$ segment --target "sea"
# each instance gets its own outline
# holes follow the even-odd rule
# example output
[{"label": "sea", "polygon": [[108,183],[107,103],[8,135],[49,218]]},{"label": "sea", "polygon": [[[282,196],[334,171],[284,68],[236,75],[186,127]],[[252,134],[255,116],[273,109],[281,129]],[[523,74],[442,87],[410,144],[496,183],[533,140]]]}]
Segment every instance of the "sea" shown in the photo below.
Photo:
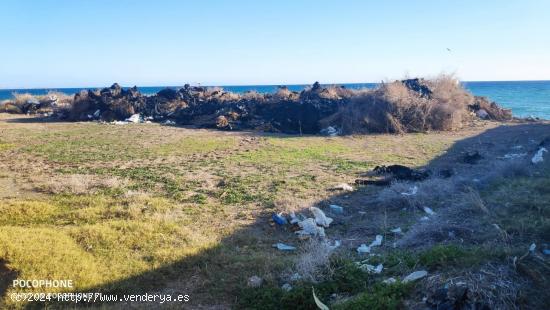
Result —
[{"label": "sea", "polygon": [[[465,88],[475,95],[480,96],[486,96],[491,100],[506,108],[511,109],[513,114],[518,117],[537,117],[543,119],[550,119],[550,81],[469,81],[467,82],[462,82]],[[29,93],[35,95],[42,95],[52,91],[58,91],[69,94],[73,94],[85,89],[96,89],[95,88],[68,88],[46,89],[0,89],[0,101],[11,98],[14,93]],[[243,93],[247,91],[256,91],[261,93],[276,92],[278,85],[249,85],[245,86],[221,86],[224,90],[239,93]],[[153,87],[138,87],[141,93],[150,95],[154,94],[162,89],[167,87],[174,88],[179,88],[179,86],[157,86]],[[351,89],[364,88],[373,88],[377,86],[377,83],[355,83],[353,84],[339,84]],[[309,85],[286,85],[291,91],[300,91]]]}]

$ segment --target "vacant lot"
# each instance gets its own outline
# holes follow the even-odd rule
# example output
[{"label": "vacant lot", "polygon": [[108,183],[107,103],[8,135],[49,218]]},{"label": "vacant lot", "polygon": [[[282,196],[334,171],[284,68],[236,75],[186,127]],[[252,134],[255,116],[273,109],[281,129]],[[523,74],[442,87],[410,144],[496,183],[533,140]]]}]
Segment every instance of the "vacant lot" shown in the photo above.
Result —
[{"label": "vacant lot", "polygon": [[[189,294],[188,308],[213,307],[270,308],[315,307],[308,283],[317,283],[320,299],[337,307],[360,309],[385,299],[387,307],[419,307],[423,299],[453,278],[480,286],[476,297],[494,305],[536,304],[548,297],[538,295],[537,300],[525,300],[537,286],[547,283],[547,259],[529,264],[529,257],[519,260],[533,241],[538,245],[537,252],[550,241],[548,168],[546,163],[533,168],[519,159],[513,162],[517,174],[501,172],[512,170],[503,156],[510,152],[531,154],[537,143],[550,134],[550,125],[481,123],[459,132],[335,137],[270,135],[250,132],[228,132],[190,129],[150,124],[115,125],[95,123],[66,123],[42,122],[34,118],[0,114],[0,296],[0,306],[21,307],[26,304],[10,301],[7,294],[18,291],[10,286],[11,279],[73,279],[77,291],[92,292]],[[350,193],[333,192],[329,189],[340,182],[350,183],[376,165],[400,164],[415,167],[453,167],[458,174],[449,180],[429,180],[418,184],[418,197],[407,199],[395,194],[401,188],[408,190],[413,184],[396,184],[389,188],[361,187]],[[313,205],[325,210],[336,222],[326,230],[328,240],[340,239],[342,244],[321,267],[305,270],[303,261],[315,251],[315,243],[298,239],[288,226],[280,227],[269,222],[273,213],[295,211],[308,215],[306,208]],[[371,275],[353,266],[366,258],[357,256],[355,249],[362,243],[369,244],[377,233],[385,237],[375,264],[382,262],[385,267],[383,274]],[[380,285],[382,279],[404,275],[418,269],[427,269],[432,276],[415,285]],[[457,164],[464,151],[480,150],[484,158],[478,165]],[[302,270],[302,280],[292,284],[295,288],[287,293],[278,288],[297,270]],[[299,247],[296,252],[282,252],[271,246],[279,241]],[[260,289],[247,288],[247,280],[256,274],[264,281]],[[493,292],[486,291],[478,275],[484,275],[487,282],[502,281]],[[483,186],[458,187],[459,177],[480,182]],[[329,203],[344,206],[344,215],[329,214]],[[437,213],[424,224],[423,206],[433,208]],[[395,227],[402,227],[403,234],[391,233]],[[34,291],[54,292],[54,288]]]}]

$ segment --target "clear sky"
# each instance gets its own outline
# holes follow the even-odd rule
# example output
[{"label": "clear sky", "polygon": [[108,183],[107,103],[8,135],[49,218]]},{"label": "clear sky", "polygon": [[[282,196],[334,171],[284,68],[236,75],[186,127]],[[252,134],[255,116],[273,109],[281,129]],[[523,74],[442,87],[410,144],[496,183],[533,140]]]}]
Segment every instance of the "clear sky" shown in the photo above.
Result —
[{"label": "clear sky", "polygon": [[318,80],[323,83],[372,82],[409,76],[432,76],[442,72],[454,73],[463,80],[521,80],[550,79],[550,1],[512,0],[420,1],[402,0],[315,1],[285,0],[271,1],[213,0],[193,1],[53,0],[0,0],[0,88],[67,87],[105,86],[117,81],[123,85],[156,86],[200,83],[204,85],[279,84],[304,84]]}]

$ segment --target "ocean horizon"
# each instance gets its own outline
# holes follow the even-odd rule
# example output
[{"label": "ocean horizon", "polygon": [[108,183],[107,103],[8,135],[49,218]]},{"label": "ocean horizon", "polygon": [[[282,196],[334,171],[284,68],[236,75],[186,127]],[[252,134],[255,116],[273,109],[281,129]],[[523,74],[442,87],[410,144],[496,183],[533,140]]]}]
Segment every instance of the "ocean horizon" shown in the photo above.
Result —
[{"label": "ocean horizon", "polygon": [[[539,80],[535,81],[462,81],[463,86],[473,94],[477,96],[484,96],[504,107],[512,110],[513,115],[519,117],[536,117],[544,119],[550,119],[550,80]],[[81,87],[79,88],[43,88],[21,89],[0,89],[0,100],[4,100],[12,98],[14,93],[28,93],[34,95],[44,95],[51,91],[57,91],[71,95],[82,90],[104,88],[102,87]],[[212,86],[200,85],[206,87],[220,87],[227,91],[238,93],[243,93],[249,91],[256,91],[262,93],[274,93],[281,85],[214,85]],[[332,83],[323,85],[340,85],[350,89],[369,88],[373,88],[381,83]],[[146,86],[142,87],[138,86],[139,91],[146,95],[152,95],[165,88],[179,88],[183,86]],[[300,91],[311,84],[296,84],[292,85],[284,85],[293,91]],[[129,88],[127,85],[123,88]]]}]

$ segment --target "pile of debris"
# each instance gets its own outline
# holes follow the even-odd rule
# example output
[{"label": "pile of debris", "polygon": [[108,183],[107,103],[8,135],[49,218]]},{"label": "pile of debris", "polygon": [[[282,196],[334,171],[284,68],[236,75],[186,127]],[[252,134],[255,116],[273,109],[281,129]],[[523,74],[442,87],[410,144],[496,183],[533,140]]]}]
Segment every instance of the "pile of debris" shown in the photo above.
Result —
[{"label": "pile of debris", "polygon": [[512,119],[512,111],[509,109],[505,109],[499,106],[494,102],[490,101],[487,97],[475,96],[473,104],[470,105],[469,108],[476,116],[482,119],[501,121],[506,121]]},{"label": "pile of debris", "polygon": [[69,104],[57,107],[58,98],[47,96],[35,97],[29,96],[0,104],[0,111],[16,113],[34,113],[48,111],[57,118],[73,121],[102,121],[106,122],[123,121],[138,113],[140,119],[206,128],[214,128],[222,130],[255,130],[296,134],[322,134],[328,136],[357,133],[395,133],[434,130],[451,130],[459,127],[471,111],[482,119],[507,120],[511,118],[511,112],[482,97],[473,97],[456,80],[445,76],[434,80],[414,79],[384,83],[374,89],[348,89],[342,86],[322,86],[317,82],[300,92],[294,92],[283,86],[274,93],[247,92],[243,94],[227,92],[220,88],[193,87],[188,84],[179,89],[166,88],[153,95],[142,95],[135,86],[126,90],[116,83],[110,87],[96,90],[84,90],[76,94]]}]

